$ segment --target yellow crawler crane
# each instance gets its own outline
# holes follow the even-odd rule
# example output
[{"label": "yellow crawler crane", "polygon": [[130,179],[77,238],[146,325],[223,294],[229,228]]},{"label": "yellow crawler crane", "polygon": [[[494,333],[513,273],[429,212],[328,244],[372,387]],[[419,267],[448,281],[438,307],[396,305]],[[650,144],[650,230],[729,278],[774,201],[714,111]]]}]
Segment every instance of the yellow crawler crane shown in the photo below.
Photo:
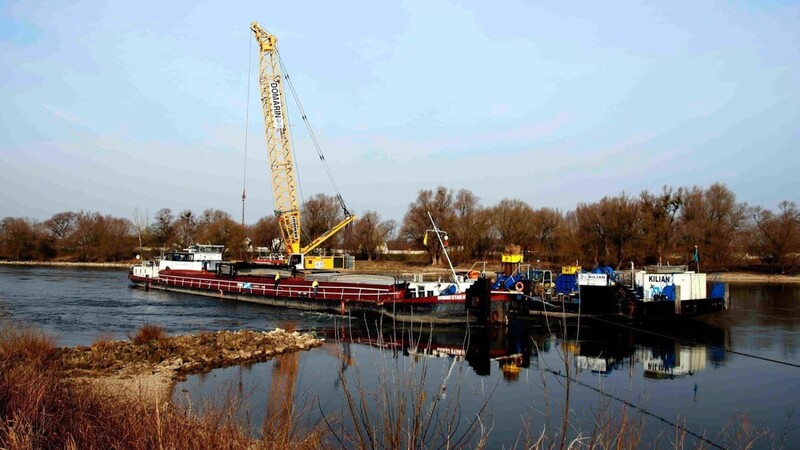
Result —
[{"label": "yellow crawler crane", "polygon": [[259,82],[265,125],[266,137],[275,211],[278,223],[288,256],[288,263],[299,268],[314,269],[334,269],[334,257],[304,257],[307,253],[314,249],[354,220],[355,216],[349,213],[342,200],[341,195],[336,194],[344,211],[344,220],[306,246],[301,248],[301,229],[300,212],[291,144],[283,85],[284,81],[281,71],[276,37],[263,29],[257,22],[252,22],[251,28],[259,45]]}]

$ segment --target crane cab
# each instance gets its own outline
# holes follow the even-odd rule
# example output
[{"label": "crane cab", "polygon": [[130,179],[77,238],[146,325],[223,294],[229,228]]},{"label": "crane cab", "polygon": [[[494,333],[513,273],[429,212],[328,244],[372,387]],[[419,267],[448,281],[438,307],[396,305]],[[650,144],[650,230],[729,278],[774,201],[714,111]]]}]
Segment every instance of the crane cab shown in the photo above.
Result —
[{"label": "crane cab", "polygon": [[348,255],[318,256],[306,255],[300,253],[290,254],[288,261],[289,266],[296,267],[299,269],[312,269],[323,270],[346,269],[352,268],[353,263],[349,260],[354,257]]}]

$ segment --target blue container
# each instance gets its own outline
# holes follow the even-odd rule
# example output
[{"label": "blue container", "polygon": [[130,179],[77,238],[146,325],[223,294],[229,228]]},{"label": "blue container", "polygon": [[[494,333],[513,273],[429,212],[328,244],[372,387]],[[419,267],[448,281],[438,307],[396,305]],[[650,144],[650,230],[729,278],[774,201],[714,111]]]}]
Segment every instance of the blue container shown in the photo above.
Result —
[{"label": "blue container", "polygon": [[556,292],[560,294],[569,294],[578,291],[578,279],[577,274],[559,274],[555,281]]}]

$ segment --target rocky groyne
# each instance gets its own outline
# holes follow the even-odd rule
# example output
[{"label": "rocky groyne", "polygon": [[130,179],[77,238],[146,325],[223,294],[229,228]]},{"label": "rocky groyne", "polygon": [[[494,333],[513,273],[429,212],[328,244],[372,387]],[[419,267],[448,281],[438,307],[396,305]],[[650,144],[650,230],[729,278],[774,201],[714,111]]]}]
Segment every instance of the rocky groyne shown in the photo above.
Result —
[{"label": "rocky groyne", "polygon": [[284,353],[306,350],[323,345],[324,340],[309,334],[277,329],[265,332],[247,330],[235,331],[205,332],[190,335],[160,336],[145,340],[135,337],[130,340],[118,341],[99,339],[91,346],[58,349],[61,363],[66,374],[78,382],[90,383],[107,394],[114,395],[151,397],[159,401],[168,401],[175,382],[191,374],[200,373],[227,366],[261,362]]}]

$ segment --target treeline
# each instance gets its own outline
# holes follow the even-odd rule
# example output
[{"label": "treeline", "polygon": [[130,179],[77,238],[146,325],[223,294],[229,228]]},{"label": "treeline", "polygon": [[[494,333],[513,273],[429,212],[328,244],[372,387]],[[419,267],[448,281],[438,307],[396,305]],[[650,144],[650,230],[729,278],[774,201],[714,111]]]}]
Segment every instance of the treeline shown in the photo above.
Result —
[{"label": "treeline", "polygon": [[[797,273],[800,254],[800,211],[794,202],[782,201],[774,211],[737,202],[735,194],[722,184],[715,184],[706,189],[664,187],[657,193],[643,191],[637,197],[624,193],[592,203],[581,203],[573,210],[565,213],[553,208],[534,208],[520,200],[506,199],[491,207],[482,207],[471,192],[464,190],[456,192],[441,187],[434,191],[422,191],[405,216],[399,237],[404,240],[422,243],[425,229],[431,227],[425,211],[430,211],[438,226],[448,231],[454,251],[448,251],[460,261],[486,257],[506,244],[520,245],[528,262],[554,266],[577,263],[585,267],[608,265],[617,268],[647,264],[693,264],[696,247],[701,270],[705,271],[738,269],[759,270],[777,273]],[[440,252],[438,241],[428,240],[427,245],[434,261]]]},{"label": "treeline", "polygon": [[[518,199],[505,199],[492,206],[483,206],[471,191],[443,188],[420,191],[399,225],[394,220],[382,220],[377,212],[365,211],[353,224],[324,243],[318,251],[342,250],[366,259],[382,258],[386,249],[423,249],[433,265],[442,263],[442,245],[433,233],[429,213],[439,229],[447,231],[450,258],[456,263],[484,260],[494,261],[507,244],[519,245],[528,262],[554,266],[577,263],[584,266],[607,265],[619,268],[632,264],[695,264],[695,248],[703,271],[745,269],[781,273],[796,273],[800,267],[800,211],[794,201],[783,201],[773,210],[738,202],[734,193],[720,183],[706,188],[664,187],[657,193],[642,191],[637,197],[624,193],[592,203],[579,203],[574,210],[565,212],[550,208],[535,208]],[[225,244],[231,259],[249,259],[254,247],[267,247],[276,252],[283,249],[275,217],[264,217],[251,226],[238,223],[228,213],[210,208],[199,215],[187,209],[175,215],[170,209],[159,209],[152,218],[136,210],[131,218],[120,218],[89,212],[61,212],[44,221],[6,217],[0,224],[0,258],[17,260],[128,261],[137,254],[169,248],[184,248],[195,243]],[[336,199],[320,193],[302,204],[303,242],[309,242],[344,219]]]}]

